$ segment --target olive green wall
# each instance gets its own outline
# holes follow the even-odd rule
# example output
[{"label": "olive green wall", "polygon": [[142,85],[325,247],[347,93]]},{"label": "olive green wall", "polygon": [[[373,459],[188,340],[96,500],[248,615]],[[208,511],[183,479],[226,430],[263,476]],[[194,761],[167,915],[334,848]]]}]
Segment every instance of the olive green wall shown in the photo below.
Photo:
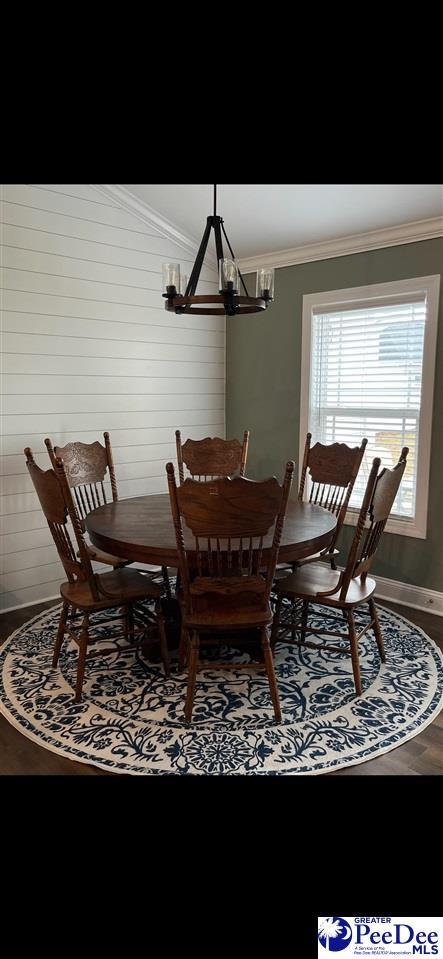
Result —
[{"label": "olive green wall", "polygon": [[[265,313],[226,318],[226,437],[241,437],[245,427],[251,430],[247,475],[259,479],[274,473],[281,480],[285,462],[293,458],[298,466],[302,316],[302,298],[305,294],[443,273],[443,238],[425,241],[277,269],[275,276],[275,300]],[[373,567],[375,573],[401,582],[443,591],[443,437],[443,290],[440,291],[439,326],[434,396],[427,540],[385,533]],[[345,555],[354,529],[348,526],[342,532],[341,544]],[[248,288],[255,291],[255,275],[250,275]]]}]

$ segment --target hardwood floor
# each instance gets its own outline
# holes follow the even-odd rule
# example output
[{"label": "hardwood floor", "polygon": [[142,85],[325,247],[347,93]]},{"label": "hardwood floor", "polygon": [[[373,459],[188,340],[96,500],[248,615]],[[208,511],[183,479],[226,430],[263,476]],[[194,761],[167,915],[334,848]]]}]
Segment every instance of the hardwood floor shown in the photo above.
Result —
[{"label": "hardwood floor", "polygon": [[[6,720],[4,716],[0,714],[0,774],[25,775],[114,775],[94,766],[76,762],[57,755],[39,746],[23,735],[10,724]],[[0,615],[0,646],[15,629],[35,616],[40,612],[60,603],[56,600],[23,608]]]},{"label": "hardwood floor", "polygon": [[[433,722],[413,739],[384,755],[359,765],[327,774],[331,776],[346,775],[443,775],[443,710]],[[13,775],[114,775],[96,767],[66,759],[37,745],[13,727],[0,714],[0,774]],[[384,601],[382,605],[399,613],[420,627],[443,649],[443,618],[407,607]],[[0,645],[16,629],[41,611],[58,604],[57,600],[3,614],[0,618]]]},{"label": "hardwood floor", "polygon": [[[388,753],[367,762],[329,774],[329,776],[348,775],[443,775],[443,711],[441,711],[433,722],[414,738]],[[380,605],[393,610],[413,622],[435,641],[439,648],[443,651],[443,618],[432,614],[383,600]]]}]

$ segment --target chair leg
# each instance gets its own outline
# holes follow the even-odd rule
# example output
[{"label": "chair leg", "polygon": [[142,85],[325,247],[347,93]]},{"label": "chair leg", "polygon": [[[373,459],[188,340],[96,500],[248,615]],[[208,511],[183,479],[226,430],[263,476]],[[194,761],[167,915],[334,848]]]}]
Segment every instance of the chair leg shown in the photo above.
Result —
[{"label": "chair leg", "polygon": [[62,608],[54,650],[52,664],[52,668],[56,668],[58,663],[59,656],[64,637],[66,624],[69,611],[69,604],[64,601]]},{"label": "chair leg", "polygon": [[164,620],[160,602],[158,601],[155,606],[156,612],[156,617],[159,634],[160,650],[162,660],[164,668],[164,672],[166,676],[169,676],[170,671],[169,654],[167,643]]},{"label": "chair leg", "polygon": [[376,605],[373,599],[369,599],[369,604],[370,614],[373,621],[373,627],[376,639],[381,661],[383,664],[386,661],[385,656],[384,645]]},{"label": "chair leg", "polygon": [[291,603],[291,609],[290,613],[291,617],[291,639],[294,644],[296,643],[296,632],[295,628],[296,610],[296,604],[294,600]]},{"label": "chair leg", "polygon": [[351,654],[356,694],[361,695],[362,691],[360,669],[358,648],[357,635],[355,627],[354,617],[352,611],[348,609],[347,616],[348,628],[351,647]]},{"label": "chair leg", "polygon": [[308,620],[309,602],[307,601],[303,601],[301,619],[301,628],[300,641],[303,645],[305,642],[306,632]]},{"label": "chair leg", "polygon": [[188,631],[185,627],[182,620],[181,626],[180,639],[178,659],[178,663],[177,668],[178,672],[182,672],[185,667],[186,660],[187,656],[188,645],[189,639]]},{"label": "chair leg", "polygon": [[163,578],[165,589],[166,597],[170,599],[171,597],[171,590],[169,578],[168,574],[168,570],[166,566],[161,566]]},{"label": "chair leg", "polygon": [[85,614],[82,622],[82,626],[79,641],[80,644],[78,660],[75,699],[76,704],[81,701],[85,667],[86,656],[89,633],[89,618],[88,614]]},{"label": "chair leg", "polygon": [[132,604],[128,604],[127,609],[128,633],[128,637],[131,643],[135,643],[134,622],[134,616]]},{"label": "chair leg", "polygon": [[280,613],[282,602],[282,597],[278,596],[273,618],[271,634],[270,642],[270,646],[273,653],[277,641],[278,635],[278,631],[280,619]]},{"label": "chair leg", "polygon": [[129,643],[129,607],[128,605],[123,608],[123,632],[126,642]]},{"label": "chair leg", "polygon": [[275,674],[272,653],[266,628],[261,631],[261,640],[265,665],[269,683],[276,721],[277,723],[281,722],[282,717],[278,691]]},{"label": "chair leg", "polygon": [[191,721],[195,690],[196,678],[199,655],[199,650],[200,640],[197,632],[193,631],[190,647],[188,682],[185,709],[185,720],[188,724]]}]

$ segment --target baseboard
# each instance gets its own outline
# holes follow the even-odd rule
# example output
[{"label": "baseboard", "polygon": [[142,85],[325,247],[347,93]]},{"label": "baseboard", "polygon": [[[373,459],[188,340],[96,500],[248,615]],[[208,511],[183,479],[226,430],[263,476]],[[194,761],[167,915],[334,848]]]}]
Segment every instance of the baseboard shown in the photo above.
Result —
[{"label": "baseboard", "polygon": [[[440,616],[443,616],[443,592],[439,592],[422,587],[415,586],[379,576],[371,571],[369,575],[376,581],[376,587],[374,597],[378,600],[385,600]],[[336,565],[339,571],[343,571],[343,566]]]},{"label": "baseboard", "polygon": [[60,593],[51,596],[43,597],[41,599],[19,604],[5,608],[0,610],[0,615],[31,606],[40,605],[44,603],[49,601],[58,599],[61,601]]},{"label": "baseboard", "polygon": [[[380,600],[386,600],[437,615],[443,617],[443,593],[378,576],[374,576],[377,584],[375,597]],[[55,595],[43,598],[39,600],[14,606],[1,610],[1,614],[30,606],[38,605],[60,597]]]},{"label": "baseboard", "polygon": [[431,613],[435,615],[443,616],[443,593],[425,588],[403,583],[379,576],[375,574],[374,578],[377,584],[375,593],[375,597],[381,600],[386,599],[393,602]]}]

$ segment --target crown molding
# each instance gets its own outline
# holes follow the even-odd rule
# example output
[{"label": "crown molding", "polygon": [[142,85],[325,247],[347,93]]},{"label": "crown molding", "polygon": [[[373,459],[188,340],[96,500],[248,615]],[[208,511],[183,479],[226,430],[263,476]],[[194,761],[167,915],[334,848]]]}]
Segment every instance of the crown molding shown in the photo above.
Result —
[{"label": "crown molding", "polygon": [[255,272],[258,268],[267,266],[277,268],[313,261],[342,256],[388,247],[435,238],[443,236],[443,216],[402,224],[398,226],[351,235],[328,241],[322,241],[276,252],[245,258],[239,259],[239,265],[242,272]]},{"label": "crown molding", "polygon": [[[147,226],[154,229],[164,237],[168,238],[175,244],[195,256],[200,244],[192,237],[185,234],[172,223],[158,212],[135,196],[123,186],[114,184],[110,185],[99,184],[91,184],[92,187],[103,195],[116,201],[119,206],[139,219]],[[206,256],[205,263],[217,271],[217,264],[214,257]]]}]

